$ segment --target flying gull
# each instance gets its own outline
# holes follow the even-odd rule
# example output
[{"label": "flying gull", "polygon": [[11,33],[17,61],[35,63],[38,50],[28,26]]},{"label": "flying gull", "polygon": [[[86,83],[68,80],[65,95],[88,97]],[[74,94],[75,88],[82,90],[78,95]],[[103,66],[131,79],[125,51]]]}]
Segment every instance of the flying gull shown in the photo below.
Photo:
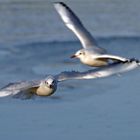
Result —
[{"label": "flying gull", "polygon": [[70,30],[74,32],[74,33],[79,39],[83,47],[83,49],[78,50],[75,54],[70,57],[73,58],[79,58],[82,63],[93,67],[99,67],[104,66],[110,64],[110,61],[119,61],[124,62],[128,60],[126,58],[110,54],[108,54],[106,50],[98,46],[95,40],[89,32],[84,26],[80,20],[75,14],[67,5],[62,2],[55,2],[54,5],[55,8],[58,13],[65,24]]}]

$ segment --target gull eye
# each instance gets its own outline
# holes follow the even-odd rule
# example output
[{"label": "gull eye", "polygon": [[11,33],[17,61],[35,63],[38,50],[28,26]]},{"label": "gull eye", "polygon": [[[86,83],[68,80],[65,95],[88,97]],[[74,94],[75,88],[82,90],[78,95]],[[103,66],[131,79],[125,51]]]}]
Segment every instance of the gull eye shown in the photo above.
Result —
[{"label": "gull eye", "polygon": [[82,52],[80,52],[79,55],[82,55]]},{"label": "gull eye", "polygon": [[47,81],[43,82],[48,85],[48,82]]}]

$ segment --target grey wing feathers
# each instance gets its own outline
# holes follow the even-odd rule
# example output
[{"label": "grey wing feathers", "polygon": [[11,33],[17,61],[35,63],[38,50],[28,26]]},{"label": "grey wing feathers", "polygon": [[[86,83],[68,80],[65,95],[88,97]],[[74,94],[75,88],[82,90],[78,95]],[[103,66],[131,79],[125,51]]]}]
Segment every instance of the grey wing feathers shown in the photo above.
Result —
[{"label": "grey wing feathers", "polygon": [[33,87],[35,87],[39,85],[40,81],[23,81],[21,82],[11,83],[0,89],[3,90],[21,90],[24,89],[22,90],[27,89]]},{"label": "grey wing feathers", "polygon": [[103,49],[95,46],[97,46],[95,39],[92,36],[85,28],[79,19],[74,13],[67,5],[62,2],[57,2],[53,4],[55,5],[54,6],[62,19],[68,28],[74,32],[75,34],[79,39],[84,48],[89,48],[94,47],[92,48],[96,51],[100,51],[102,52],[105,50]]},{"label": "grey wing feathers", "polygon": [[72,79],[82,79],[81,76],[81,72],[73,71],[70,72],[66,71],[65,72],[61,72],[61,73],[55,76],[56,79],[58,79],[56,80],[60,82],[61,81]]},{"label": "grey wing feathers", "polygon": [[101,68],[98,68],[84,72],[78,72],[74,71],[70,72],[63,72],[58,75],[56,75],[56,77],[58,81],[62,81],[72,79],[93,79],[98,78],[105,77],[121,73],[132,70],[133,69],[134,69],[140,65],[135,61],[131,61],[133,62],[124,62],[126,63],[117,62]]}]

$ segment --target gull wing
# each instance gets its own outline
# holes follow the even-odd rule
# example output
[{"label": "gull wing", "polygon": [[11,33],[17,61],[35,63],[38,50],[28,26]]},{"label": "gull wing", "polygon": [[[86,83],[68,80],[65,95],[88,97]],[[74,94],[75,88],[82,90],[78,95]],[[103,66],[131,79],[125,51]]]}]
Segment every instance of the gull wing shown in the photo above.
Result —
[{"label": "gull wing", "polygon": [[129,59],[127,59],[123,57],[113,55],[107,54],[101,54],[103,55],[96,56],[96,60],[97,59],[103,60],[101,59],[105,60],[103,59],[109,59],[115,61],[120,61],[124,62],[128,60]]},{"label": "gull wing", "polygon": [[78,37],[81,43],[84,48],[89,48],[93,47],[93,50],[99,52],[104,52],[105,50],[101,48],[95,46],[97,46],[95,39],[92,36],[85,28],[80,20],[75,14],[67,5],[62,2],[57,2],[53,4],[55,5],[54,6],[56,10],[67,27],[74,32],[77,37]]},{"label": "gull wing", "polygon": [[35,80],[33,81],[24,81],[13,83],[11,83],[0,89],[0,97],[6,97],[4,96],[15,95],[23,93],[21,94],[25,93],[23,94],[28,94],[27,90],[28,92],[28,88],[29,89],[36,87],[38,87],[39,86],[41,81],[40,80],[36,81]]},{"label": "gull wing", "polygon": [[140,65],[137,61],[134,60],[134,61],[122,63],[121,62],[117,62],[101,68],[98,68],[84,72],[78,72],[74,71],[70,72],[63,72],[57,75],[56,74],[56,78],[59,82],[61,81],[73,79],[92,79],[105,77],[113,75],[115,75],[125,72],[129,71],[136,68]]}]

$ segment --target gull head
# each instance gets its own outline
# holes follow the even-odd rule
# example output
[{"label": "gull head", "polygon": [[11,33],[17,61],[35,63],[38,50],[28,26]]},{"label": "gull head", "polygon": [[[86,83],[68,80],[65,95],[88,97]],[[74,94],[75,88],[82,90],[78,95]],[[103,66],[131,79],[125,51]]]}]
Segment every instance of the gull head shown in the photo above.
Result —
[{"label": "gull head", "polygon": [[54,89],[58,88],[57,87],[57,83],[56,79],[52,76],[49,76],[40,84],[47,88]]},{"label": "gull head", "polygon": [[41,82],[39,88],[38,86],[37,92],[36,90],[37,95],[42,96],[50,96],[51,95],[56,91],[57,87],[57,81],[53,76],[49,76]]},{"label": "gull head", "polygon": [[52,76],[48,76],[44,82],[45,85],[50,88],[56,88],[57,87],[57,83],[56,79]]},{"label": "gull head", "polygon": [[77,58],[81,59],[85,57],[85,50],[83,49],[79,50],[75,53],[75,54],[70,57],[72,58]]}]

